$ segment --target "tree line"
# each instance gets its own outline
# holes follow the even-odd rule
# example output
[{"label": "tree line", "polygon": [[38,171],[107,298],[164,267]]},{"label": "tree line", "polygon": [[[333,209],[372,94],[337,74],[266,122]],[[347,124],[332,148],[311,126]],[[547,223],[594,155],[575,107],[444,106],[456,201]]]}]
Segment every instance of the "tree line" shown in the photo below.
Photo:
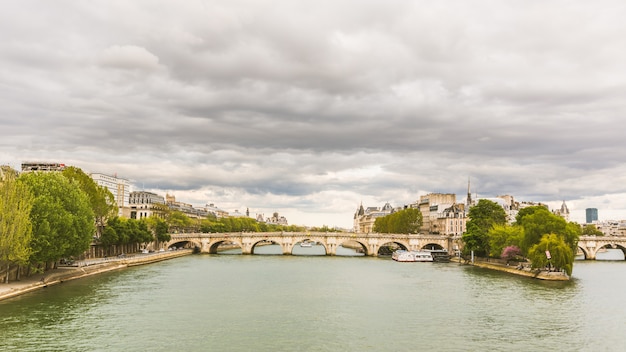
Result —
[{"label": "tree line", "polygon": [[423,223],[423,217],[420,210],[415,208],[407,208],[376,219],[374,224],[373,231],[380,233],[415,234],[419,232]]},{"label": "tree line", "polygon": [[102,195],[97,188],[84,181],[90,178],[80,171],[70,167],[62,173],[25,173],[20,175],[14,170],[4,166],[0,183],[0,261],[6,270],[5,281],[8,281],[10,265],[27,265],[40,267],[50,262],[55,262],[61,258],[80,255],[87,249],[96,230],[95,195]]},{"label": "tree line", "polygon": [[[80,257],[95,243],[104,255],[110,255],[124,248],[138,248],[154,241],[158,243],[171,240],[171,232],[296,232],[305,231],[305,227],[260,223],[250,218],[223,218],[193,219],[178,211],[171,211],[167,205],[155,205],[155,216],[138,220],[118,217],[118,209],[113,194],[105,187],[97,185],[93,179],[79,168],[69,167],[60,172],[32,172],[20,174],[8,166],[0,166],[0,273],[5,272],[4,281],[8,282],[11,266],[16,267],[19,276],[20,267],[28,266],[28,274],[32,271],[39,272],[55,266],[58,261],[64,258]],[[329,232],[334,230],[324,226],[308,230]]]}]

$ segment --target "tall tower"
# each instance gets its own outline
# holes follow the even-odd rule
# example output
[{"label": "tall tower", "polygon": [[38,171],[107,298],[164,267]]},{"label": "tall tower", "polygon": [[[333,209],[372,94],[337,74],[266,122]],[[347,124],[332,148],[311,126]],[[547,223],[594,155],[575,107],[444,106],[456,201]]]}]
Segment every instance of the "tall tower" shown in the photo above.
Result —
[{"label": "tall tower", "polygon": [[468,176],[468,183],[467,200],[467,210],[472,204],[472,200],[470,186],[470,179]]},{"label": "tall tower", "polygon": [[596,208],[587,208],[586,211],[586,223],[590,224],[598,220],[598,209]]}]

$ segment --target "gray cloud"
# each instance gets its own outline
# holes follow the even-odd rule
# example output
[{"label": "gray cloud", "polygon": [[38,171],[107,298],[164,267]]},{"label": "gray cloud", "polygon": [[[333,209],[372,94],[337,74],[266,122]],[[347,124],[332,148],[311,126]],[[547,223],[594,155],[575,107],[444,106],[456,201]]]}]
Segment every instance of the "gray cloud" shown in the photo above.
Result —
[{"label": "gray cloud", "polygon": [[60,160],[94,171],[114,173],[132,180],[136,187],[175,193],[179,199],[201,205],[208,202],[242,210],[247,206],[265,214],[280,210],[297,223],[350,226],[354,209],[360,202],[405,204],[427,192],[466,193],[468,176],[479,195],[512,194],[522,200],[552,202],[569,201],[580,210],[588,206],[623,210],[625,145],[620,126],[626,82],[622,74],[626,53],[623,43],[625,5],[618,1],[529,3],[399,1],[391,5],[375,1],[272,2],[240,1],[150,2],[101,1],[52,3],[32,0],[9,5],[0,17],[0,163],[18,164],[27,159]]}]

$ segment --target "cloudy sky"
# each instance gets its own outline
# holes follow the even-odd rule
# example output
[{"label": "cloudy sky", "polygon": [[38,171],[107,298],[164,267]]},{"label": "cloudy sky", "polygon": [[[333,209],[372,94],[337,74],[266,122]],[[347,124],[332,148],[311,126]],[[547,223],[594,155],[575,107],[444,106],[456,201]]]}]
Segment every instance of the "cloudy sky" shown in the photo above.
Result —
[{"label": "cloudy sky", "polygon": [[291,224],[350,227],[357,206],[407,205],[429,192],[455,193],[463,203],[470,177],[473,195],[485,198],[508,193],[520,201],[542,201],[556,208],[565,199],[575,220],[584,222],[584,208],[598,207],[600,219],[626,219],[626,5],[625,1],[443,0],[434,1],[326,0],[68,1],[20,0],[0,4],[0,163],[19,168],[23,161],[56,161],[129,179],[135,188],[174,194],[178,200],[201,206],[210,203],[229,211],[285,215]]}]

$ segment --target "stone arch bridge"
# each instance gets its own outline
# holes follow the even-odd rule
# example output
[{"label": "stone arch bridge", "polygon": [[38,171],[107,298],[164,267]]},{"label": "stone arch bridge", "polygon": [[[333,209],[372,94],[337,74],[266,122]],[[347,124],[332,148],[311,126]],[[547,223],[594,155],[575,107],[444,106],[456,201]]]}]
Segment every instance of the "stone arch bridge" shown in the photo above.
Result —
[{"label": "stone arch bridge", "polygon": [[435,249],[446,249],[451,255],[460,248],[460,236],[454,237],[438,235],[398,234],[387,234],[331,232],[237,232],[235,233],[179,233],[171,234],[171,240],[161,244],[161,248],[177,247],[198,248],[201,253],[217,253],[217,248],[222,244],[230,244],[239,246],[244,254],[253,254],[255,246],[262,243],[273,243],[281,246],[283,254],[290,255],[294,247],[302,242],[311,241],[324,246],[327,255],[336,255],[337,248],[345,244],[350,245],[360,245],[363,253],[367,256],[378,256],[379,251],[384,245],[394,244],[406,250]]},{"label": "stone arch bridge", "polygon": [[620,249],[624,253],[626,258],[626,237],[616,236],[580,236],[578,244],[579,251],[583,253],[586,260],[595,260],[597,254],[604,249],[610,248],[615,249]]}]

